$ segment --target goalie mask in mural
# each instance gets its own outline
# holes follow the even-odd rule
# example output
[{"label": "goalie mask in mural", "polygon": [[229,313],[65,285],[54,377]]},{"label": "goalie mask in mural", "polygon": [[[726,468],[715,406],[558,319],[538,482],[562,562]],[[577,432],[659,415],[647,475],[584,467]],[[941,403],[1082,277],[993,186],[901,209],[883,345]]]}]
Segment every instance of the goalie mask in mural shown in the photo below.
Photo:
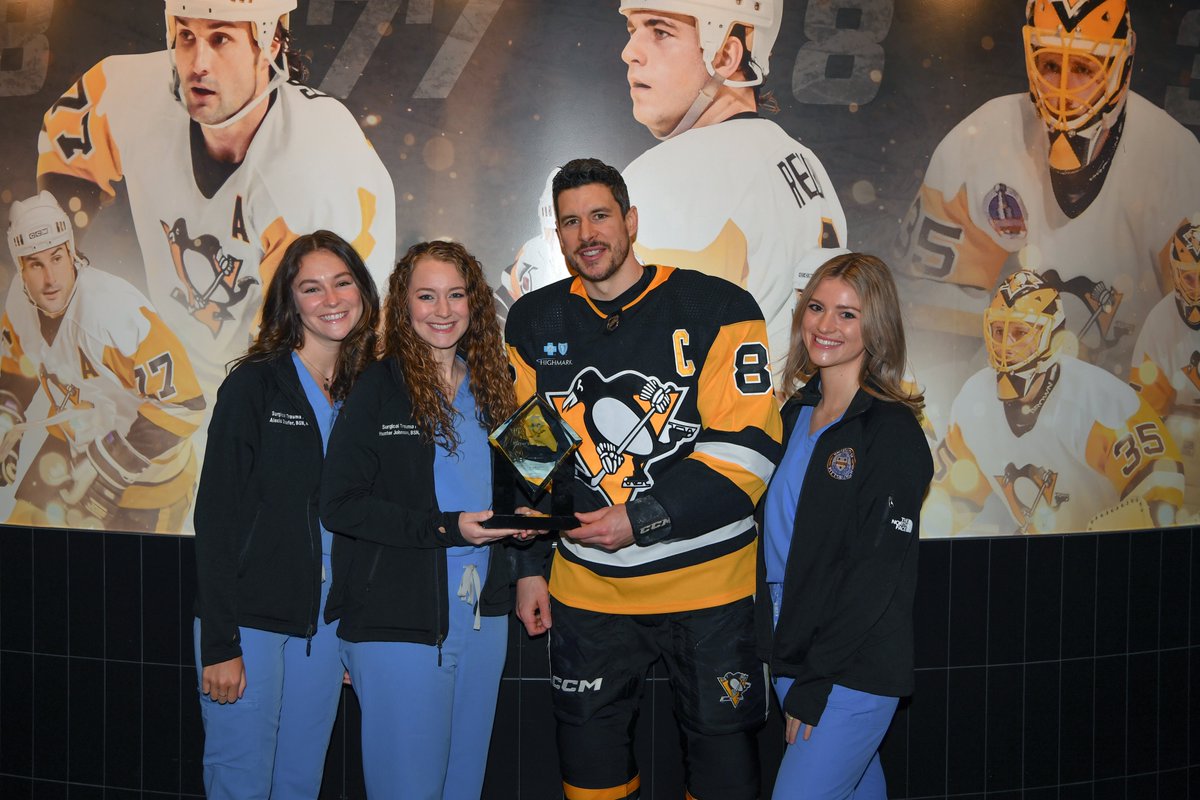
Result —
[{"label": "goalie mask in mural", "polygon": [[1173,237],[1170,246],[1171,273],[1174,286],[1177,307],[1181,317],[1191,330],[1200,330],[1200,214],[1180,226]]},{"label": "goalie mask in mural", "polygon": [[[1129,87],[1135,40],[1125,0],[1030,0],[1027,6],[1027,23],[1023,29],[1024,46],[1031,97],[1051,136],[1051,165],[1059,169],[1077,168],[1087,164],[1096,156],[1103,139],[1099,134],[1116,126],[1124,109]],[[1076,136],[1082,136],[1087,142],[1069,141]]]},{"label": "goalie mask in mural", "polygon": [[984,333],[990,365],[997,372],[997,395],[1002,400],[1014,400],[1027,394],[1038,375],[1048,370],[1054,359],[1053,337],[1065,329],[1065,319],[1059,292],[1031,270],[1019,270],[1008,277],[998,290],[984,316]]}]

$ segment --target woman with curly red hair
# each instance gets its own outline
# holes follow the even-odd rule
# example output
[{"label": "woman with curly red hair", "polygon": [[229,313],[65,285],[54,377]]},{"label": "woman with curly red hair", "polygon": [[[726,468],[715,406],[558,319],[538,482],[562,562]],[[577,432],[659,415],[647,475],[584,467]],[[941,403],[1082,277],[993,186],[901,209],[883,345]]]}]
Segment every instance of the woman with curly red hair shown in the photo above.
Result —
[{"label": "woman with curly red hair", "polygon": [[385,306],[381,361],[365,372],[347,401],[331,440],[321,495],[322,519],[338,535],[333,552],[334,581],[326,617],[339,619],[340,648],[362,707],[363,763],[370,797],[466,798],[480,795],[507,641],[507,616],[511,603],[508,559],[497,543],[517,531],[485,528],[480,524],[491,517],[492,478],[488,431],[516,410],[513,388],[490,290],[478,261],[458,243],[435,241],[412,246],[391,274]]}]

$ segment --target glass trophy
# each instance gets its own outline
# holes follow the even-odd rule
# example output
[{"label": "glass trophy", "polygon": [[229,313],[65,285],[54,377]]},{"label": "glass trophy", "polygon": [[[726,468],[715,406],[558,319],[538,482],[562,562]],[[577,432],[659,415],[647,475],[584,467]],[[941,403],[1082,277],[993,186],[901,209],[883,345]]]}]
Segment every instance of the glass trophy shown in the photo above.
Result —
[{"label": "glass trophy", "polygon": [[[581,442],[580,438],[551,405],[535,394],[511,416],[490,433],[489,441],[493,448],[493,517],[483,523],[484,527],[547,530],[566,530],[580,526],[573,513],[573,501],[566,484],[573,479],[573,457]],[[520,505],[532,507],[549,492],[551,498],[549,514],[517,515],[514,509]],[[517,487],[525,497],[518,503]]]}]

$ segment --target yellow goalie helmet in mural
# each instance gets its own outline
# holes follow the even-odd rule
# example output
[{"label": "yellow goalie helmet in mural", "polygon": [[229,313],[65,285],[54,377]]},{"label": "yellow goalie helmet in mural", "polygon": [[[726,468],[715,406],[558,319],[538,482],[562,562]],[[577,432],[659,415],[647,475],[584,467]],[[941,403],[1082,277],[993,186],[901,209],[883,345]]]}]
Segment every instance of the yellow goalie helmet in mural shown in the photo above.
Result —
[{"label": "yellow goalie helmet in mural", "polygon": [[1180,226],[1172,238],[1170,249],[1171,270],[1178,309],[1182,319],[1193,330],[1200,330],[1200,214]]},{"label": "yellow goalie helmet in mural", "polygon": [[1100,122],[1107,128],[1112,126],[1122,110],[1128,93],[1134,45],[1134,36],[1125,0],[1030,0],[1027,6],[1027,23],[1023,30],[1027,70],[1032,100],[1050,131],[1077,132]]},{"label": "yellow goalie helmet in mural", "polygon": [[1053,342],[1054,335],[1065,329],[1065,318],[1059,292],[1032,270],[1019,270],[1008,277],[997,291],[984,316],[984,333],[990,365],[997,373],[997,393],[1000,400],[1013,400],[1024,396],[1029,390],[1035,378],[1050,367],[1055,353]]}]

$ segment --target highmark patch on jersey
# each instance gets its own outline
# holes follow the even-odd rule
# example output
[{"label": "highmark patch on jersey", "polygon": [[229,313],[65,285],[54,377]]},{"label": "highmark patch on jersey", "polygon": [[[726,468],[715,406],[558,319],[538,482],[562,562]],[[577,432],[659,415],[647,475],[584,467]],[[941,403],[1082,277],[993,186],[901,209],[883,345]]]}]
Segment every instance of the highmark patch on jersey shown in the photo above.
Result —
[{"label": "highmark patch on jersey", "polygon": [[568,392],[547,393],[547,399],[583,440],[576,456],[576,474],[589,488],[601,494],[609,504],[616,505],[627,502],[654,485],[654,464],[676,452],[682,445],[695,439],[700,430],[700,424],[681,421],[676,417],[690,388],[634,371],[623,371],[607,377],[594,367],[586,367],[571,380]]}]

